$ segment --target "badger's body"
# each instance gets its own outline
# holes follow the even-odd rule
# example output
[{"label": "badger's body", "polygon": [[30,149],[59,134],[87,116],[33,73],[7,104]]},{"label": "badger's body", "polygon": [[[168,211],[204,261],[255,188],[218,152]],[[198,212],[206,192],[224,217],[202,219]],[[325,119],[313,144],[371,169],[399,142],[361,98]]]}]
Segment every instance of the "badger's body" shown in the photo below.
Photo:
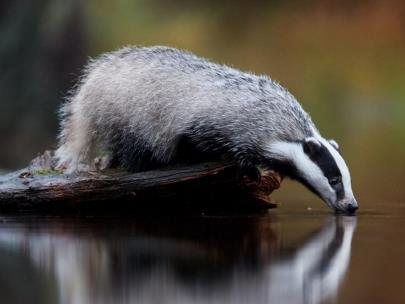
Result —
[{"label": "badger's body", "polygon": [[[300,169],[293,160],[298,143],[302,148],[307,139],[313,139],[328,151],[333,160],[338,151],[331,151],[332,145],[321,137],[309,116],[289,92],[266,76],[258,76],[204,60],[190,53],[167,47],[132,47],[105,54],[89,63],[82,78],[62,109],[62,128],[57,156],[61,165],[67,166],[70,171],[76,170],[81,163],[86,163],[97,148],[108,151],[113,162],[131,170],[141,170],[147,168],[147,164],[163,164],[186,161],[196,154],[226,158],[244,167],[262,166],[273,167],[292,177],[302,180],[302,176],[294,176]],[[310,188],[319,194],[318,189],[311,184]]]}]

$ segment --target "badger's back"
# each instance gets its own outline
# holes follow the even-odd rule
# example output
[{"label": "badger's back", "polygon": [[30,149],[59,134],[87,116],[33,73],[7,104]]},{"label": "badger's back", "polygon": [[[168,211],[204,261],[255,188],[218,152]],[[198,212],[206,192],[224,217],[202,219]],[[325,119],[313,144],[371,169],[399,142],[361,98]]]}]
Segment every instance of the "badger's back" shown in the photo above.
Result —
[{"label": "badger's back", "polygon": [[315,129],[311,120],[299,104],[289,92],[265,76],[258,76],[240,71],[202,59],[190,53],[171,48],[161,47],[142,48],[132,47],[105,54],[90,62],[76,88],[62,108],[62,127],[57,155],[61,163],[75,169],[80,162],[85,161],[96,147],[111,152],[120,164],[130,168],[133,161],[149,158],[165,163],[171,161],[176,155],[179,142],[185,137],[201,151],[217,151],[241,163],[255,161],[261,158],[263,145],[273,140],[300,140],[311,135]]}]

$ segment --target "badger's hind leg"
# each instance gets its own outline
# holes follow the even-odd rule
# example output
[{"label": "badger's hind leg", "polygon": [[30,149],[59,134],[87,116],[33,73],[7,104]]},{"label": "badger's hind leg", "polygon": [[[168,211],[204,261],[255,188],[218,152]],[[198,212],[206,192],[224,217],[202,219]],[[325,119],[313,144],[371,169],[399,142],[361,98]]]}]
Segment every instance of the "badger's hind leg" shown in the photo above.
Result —
[{"label": "badger's hind leg", "polygon": [[54,152],[57,159],[57,167],[65,169],[65,173],[70,173],[83,171],[87,171],[89,168],[89,160],[93,147],[93,142],[91,135],[90,124],[88,118],[82,116],[80,112],[72,112],[71,108],[71,104],[67,104],[62,109],[62,128],[59,137],[59,144],[58,149]]}]

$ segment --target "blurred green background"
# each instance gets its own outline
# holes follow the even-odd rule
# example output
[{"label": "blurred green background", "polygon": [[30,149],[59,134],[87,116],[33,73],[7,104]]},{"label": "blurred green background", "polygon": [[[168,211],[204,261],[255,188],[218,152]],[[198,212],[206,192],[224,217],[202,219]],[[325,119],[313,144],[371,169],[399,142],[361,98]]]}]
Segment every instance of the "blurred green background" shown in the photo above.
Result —
[{"label": "blurred green background", "polygon": [[[405,2],[392,0],[348,1],[323,1],[319,0],[287,1],[237,0],[218,1],[154,0],[70,0],[1,0],[0,8],[0,168],[6,170],[22,167],[39,152],[55,147],[58,124],[56,110],[80,73],[80,69],[89,57],[130,44],[147,45],[166,45],[186,49],[216,61],[261,74],[267,74],[288,88],[310,113],[325,137],[335,138],[340,144],[353,176],[354,189],[362,206],[401,200],[405,193],[403,182],[405,166],[403,160],[405,137]],[[279,200],[313,201],[314,197],[297,185],[288,183],[276,196]]]}]

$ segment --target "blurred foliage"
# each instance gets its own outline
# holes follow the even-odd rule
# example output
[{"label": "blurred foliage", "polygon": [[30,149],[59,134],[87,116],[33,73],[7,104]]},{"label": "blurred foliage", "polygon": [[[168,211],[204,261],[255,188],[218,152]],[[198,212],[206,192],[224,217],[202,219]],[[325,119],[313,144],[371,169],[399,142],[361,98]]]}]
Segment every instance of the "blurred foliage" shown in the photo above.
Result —
[{"label": "blurred foliage", "polygon": [[[54,147],[57,127],[56,110],[68,89],[77,77],[80,66],[91,56],[129,44],[150,45],[168,45],[190,50],[202,56],[260,74],[265,73],[289,88],[311,114],[324,136],[334,136],[340,143],[355,177],[355,182],[365,197],[369,188],[376,184],[373,170],[379,169],[383,175],[390,174],[394,180],[402,180],[405,167],[402,156],[405,151],[405,59],[405,2],[398,0],[337,1],[305,0],[301,1],[227,0],[223,1],[149,0],[70,0],[4,1],[0,1],[0,139],[2,146],[0,153],[0,168],[15,168],[23,165],[39,151]],[[385,189],[378,190],[381,196],[389,194],[394,198],[405,191],[398,183],[393,182]]]}]

